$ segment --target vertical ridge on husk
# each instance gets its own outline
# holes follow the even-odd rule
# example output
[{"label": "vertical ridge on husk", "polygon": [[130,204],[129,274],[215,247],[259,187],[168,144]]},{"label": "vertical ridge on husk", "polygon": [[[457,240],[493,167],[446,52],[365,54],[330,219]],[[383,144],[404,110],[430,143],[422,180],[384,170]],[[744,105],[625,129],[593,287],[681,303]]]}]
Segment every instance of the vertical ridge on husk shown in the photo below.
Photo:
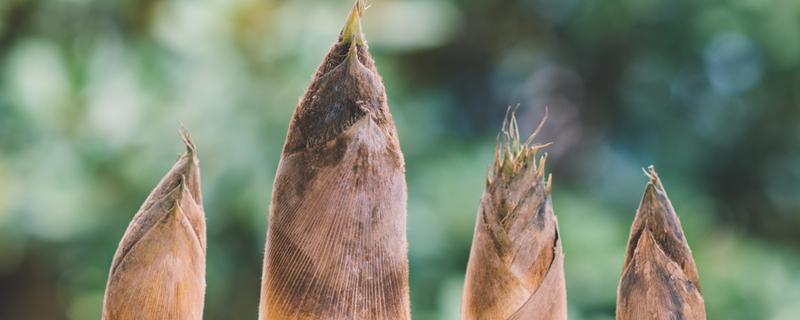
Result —
[{"label": "vertical ridge on husk", "polygon": [[705,308],[700,288],[698,272],[687,241],[684,236],[680,221],[653,166],[644,173],[650,178],[631,228],[626,255],[617,295],[617,319],[623,320],[648,319],[685,319],[690,320],[705,319]]},{"label": "vertical ridge on husk", "polygon": [[410,315],[408,291],[407,245],[405,235],[406,209],[406,188],[403,159],[381,79],[369,54],[367,44],[361,31],[360,20],[365,5],[359,0],[352,9],[338,39],[320,64],[293,114],[274,184],[265,251],[259,319],[408,319]]},{"label": "vertical ridge on husk", "polygon": [[563,256],[556,218],[553,212],[551,197],[551,176],[546,177],[544,170],[546,155],[537,158],[538,151],[547,146],[532,143],[545,120],[525,142],[520,138],[514,111],[506,116],[496,149],[494,163],[487,178],[484,192],[480,202],[466,277],[462,305],[462,319],[566,319],[566,293],[563,269]]},{"label": "vertical ridge on husk", "polygon": [[182,128],[181,135],[187,149],[149,195],[130,223],[116,251],[110,270],[104,298],[103,319],[108,320],[143,319],[202,319],[205,285],[206,230],[200,184],[199,162],[194,144],[186,130]]}]

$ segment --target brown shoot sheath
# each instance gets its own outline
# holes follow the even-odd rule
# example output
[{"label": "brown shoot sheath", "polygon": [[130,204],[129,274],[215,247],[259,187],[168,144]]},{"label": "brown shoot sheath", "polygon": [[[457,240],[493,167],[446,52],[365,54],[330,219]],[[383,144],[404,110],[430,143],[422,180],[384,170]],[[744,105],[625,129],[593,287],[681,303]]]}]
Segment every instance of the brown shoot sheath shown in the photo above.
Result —
[{"label": "brown shoot sheath", "polygon": [[502,141],[498,141],[494,165],[487,178],[485,189],[480,202],[466,277],[462,305],[462,319],[566,319],[566,293],[563,269],[563,256],[556,218],[553,212],[551,197],[551,177],[545,178],[544,170],[546,155],[537,159],[537,152],[546,145],[530,144],[541,126],[524,142],[520,139],[514,112],[503,124]]},{"label": "brown shoot sheath", "polygon": [[360,0],[354,6],[337,42],[333,45],[314,75],[292,118],[274,184],[264,260],[259,319],[410,319],[408,284],[407,243],[405,233],[407,199],[403,157],[400,150],[395,127],[387,105],[384,87],[369,53],[359,24],[364,6]]},{"label": "brown shoot sheath", "polygon": [[181,134],[187,149],[148,197],[129,225],[118,247],[112,262],[105,294],[102,318],[106,320],[149,319],[175,319],[202,320],[205,285],[206,228],[200,186],[199,162],[196,153],[196,149],[187,132],[183,130]]},{"label": "brown shoot sheath", "polygon": [[700,288],[698,272],[678,217],[654,168],[651,165],[645,174],[650,178],[632,226],[617,297],[617,319],[622,320],[652,319],[657,320],[684,319],[689,320],[706,319],[704,303]]}]

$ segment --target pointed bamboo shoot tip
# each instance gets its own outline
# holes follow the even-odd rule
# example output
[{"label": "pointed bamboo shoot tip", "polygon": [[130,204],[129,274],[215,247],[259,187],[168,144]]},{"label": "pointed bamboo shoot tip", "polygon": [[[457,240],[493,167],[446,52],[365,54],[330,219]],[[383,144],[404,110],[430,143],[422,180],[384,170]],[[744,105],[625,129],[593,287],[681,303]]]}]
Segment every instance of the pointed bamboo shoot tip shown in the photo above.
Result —
[{"label": "pointed bamboo shoot tip", "polygon": [[192,155],[196,154],[196,148],[194,144],[190,134],[187,128],[181,123],[180,129],[179,130],[179,134],[186,147],[188,153]]},{"label": "pointed bamboo shoot tip", "polygon": [[358,59],[358,42],[357,38],[354,34],[351,40],[351,44],[349,49],[347,56],[347,61],[349,65],[351,68],[356,66],[360,61]]},{"label": "pointed bamboo shoot tip", "polygon": [[352,9],[341,32],[341,44],[355,43],[362,44],[364,43],[361,26],[361,17],[366,7],[364,4],[363,0],[356,0]]},{"label": "pointed bamboo shoot tip", "polygon": [[643,168],[644,173],[649,179],[648,185],[652,185],[656,190],[663,191],[663,187],[661,183],[660,179],[655,169],[654,165],[651,165],[647,167],[647,169]]}]

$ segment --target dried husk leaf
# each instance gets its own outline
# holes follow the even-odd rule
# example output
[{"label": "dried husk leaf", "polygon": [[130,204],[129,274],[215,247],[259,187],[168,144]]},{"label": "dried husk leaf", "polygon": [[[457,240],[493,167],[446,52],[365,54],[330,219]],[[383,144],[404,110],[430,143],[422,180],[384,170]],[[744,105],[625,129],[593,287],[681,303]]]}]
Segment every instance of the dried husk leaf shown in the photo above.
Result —
[{"label": "dried husk leaf", "polygon": [[183,154],[148,197],[129,225],[118,247],[112,262],[105,294],[102,318],[108,320],[145,319],[202,319],[205,287],[206,228],[201,196],[199,166],[194,144],[184,130],[182,135],[188,151]]},{"label": "dried husk leaf", "polygon": [[537,151],[547,145],[536,145],[531,143],[541,126],[523,143],[520,138],[515,117],[513,112],[503,126],[503,142],[498,142],[494,166],[487,180],[485,190],[480,203],[467,271],[462,304],[462,319],[566,319],[566,293],[563,269],[563,256],[556,218],[552,209],[550,176],[545,180],[544,170],[546,155],[537,159]]},{"label": "dried husk leaf", "polygon": [[687,241],[684,236],[680,222],[652,165],[646,173],[650,179],[633,223],[628,243],[628,248],[618,289],[617,308],[617,319],[624,320],[651,319],[659,320],[684,319],[691,320],[706,319],[704,303],[700,288],[698,273]]},{"label": "dried husk leaf", "polygon": [[265,253],[260,306],[260,319],[408,319],[410,315],[408,284],[407,244],[405,234],[407,196],[403,161],[393,121],[387,105],[385,91],[360,29],[360,16],[364,9],[363,3],[357,1],[338,39],[319,67],[292,118],[274,184]]}]

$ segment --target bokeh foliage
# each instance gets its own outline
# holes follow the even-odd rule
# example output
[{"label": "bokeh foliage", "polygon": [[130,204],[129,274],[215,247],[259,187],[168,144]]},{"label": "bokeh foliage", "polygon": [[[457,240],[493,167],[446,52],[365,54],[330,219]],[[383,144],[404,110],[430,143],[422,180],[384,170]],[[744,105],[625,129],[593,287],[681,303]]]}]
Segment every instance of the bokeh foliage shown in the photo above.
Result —
[{"label": "bokeh foliage", "polygon": [[[522,131],[531,131],[548,105],[551,115],[540,140],[555,142],[547,165],[554,174],[554,205],[563,237],[571,319],[612,319],[616,285],[620,273],[628,229],[646,182],[640,168],[655,163],[681,219],[698,264],[710,319],[796,319],[800,312],[800,146],[800,2],[792,0],[669,1],[649,0],[374,0],[363,24],[387,89],[407,163],[412,304],[414,319],[456,319],[477,205],[505,107],[520,103]],[[206,313],[207,319],[252,319],[256,316],[266,218],[272,181],[291,113],[312,72],[335,37],[351,3],[344,0],[120,0],[5,0],[0,2],[0,319],[98,319],[107,272],[115,248],[131,216],[181,150],[177,129],[182,121],[192,132],[199,149],[208,226],[208,285]]]}]

